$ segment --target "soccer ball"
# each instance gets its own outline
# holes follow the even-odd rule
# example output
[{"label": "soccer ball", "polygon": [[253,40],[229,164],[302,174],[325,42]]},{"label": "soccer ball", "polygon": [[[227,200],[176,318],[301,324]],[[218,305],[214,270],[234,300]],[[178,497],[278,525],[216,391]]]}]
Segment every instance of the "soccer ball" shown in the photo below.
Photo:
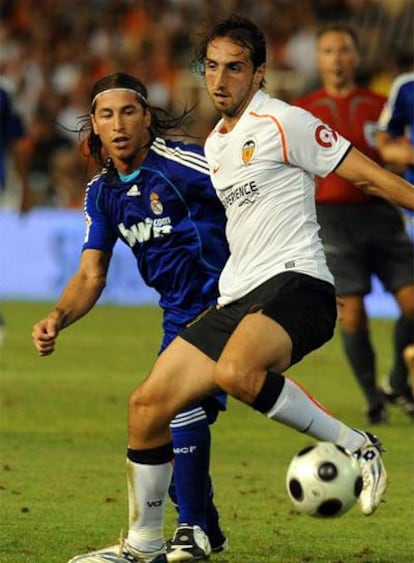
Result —
[{"label": "soccer ball", "polygon": [[344,514],[354,505],[362,490],[362,479],[360,465],[353,455],[342,447],[329,442],[319,442],[303,449],[294,456],[288,468],[286,479],[286,483],[288,494],[295,507],[299,511],[315,517],[334,517]]}]

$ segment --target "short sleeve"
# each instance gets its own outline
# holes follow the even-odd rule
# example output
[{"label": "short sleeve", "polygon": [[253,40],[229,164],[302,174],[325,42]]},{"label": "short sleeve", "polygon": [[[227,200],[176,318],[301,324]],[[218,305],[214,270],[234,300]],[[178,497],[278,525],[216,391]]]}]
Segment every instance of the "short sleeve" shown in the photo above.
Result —
[{"label": "short sleeve", "polygon": [[117,233],[113,229],[108,217],[103,211],[98,204],[98,199],[99,191],[96,185],[88,186],[85,201],[85,221],[86,225],[84,241],[82,250],[89,249],[93,249],[105,251],[112,251],[118,237]]},{"label": "short sleeve", "polygon": [[335,170],[350,149],[351,143],[337,132],[307,111],[290,105],[280,121],[285,132],[288,163],[301,168],[313,175],[324,177]]}]

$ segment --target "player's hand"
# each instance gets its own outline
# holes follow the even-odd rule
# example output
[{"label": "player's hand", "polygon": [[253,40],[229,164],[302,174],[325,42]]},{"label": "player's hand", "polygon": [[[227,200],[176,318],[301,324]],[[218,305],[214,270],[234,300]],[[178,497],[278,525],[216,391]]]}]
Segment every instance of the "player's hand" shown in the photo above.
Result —
[{"label": "player's hand", "polygon": [[46,356],[51,354],[54,352],[56,340],[59,332],[58,320],[52,317],[48,317],[40,321],[33,326],[32,337],[34,345],[40,356]]}]

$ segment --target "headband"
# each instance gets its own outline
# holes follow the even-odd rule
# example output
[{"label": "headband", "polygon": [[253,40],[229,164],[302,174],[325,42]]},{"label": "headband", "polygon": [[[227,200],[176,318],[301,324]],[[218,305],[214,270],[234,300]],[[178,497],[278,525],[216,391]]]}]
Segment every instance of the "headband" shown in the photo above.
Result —
[{"label": "headband", "polygon": [[114,87],[116,88],[110,88],[102,91],[96,94],[92,101],[91,106],[92,107],[93,107],[98,97],[102,95],[103,94],[113,91],[125,91],[135,93],[147,106],[148,104],[146,97],[138,91],[130,88],[118,87]]}]

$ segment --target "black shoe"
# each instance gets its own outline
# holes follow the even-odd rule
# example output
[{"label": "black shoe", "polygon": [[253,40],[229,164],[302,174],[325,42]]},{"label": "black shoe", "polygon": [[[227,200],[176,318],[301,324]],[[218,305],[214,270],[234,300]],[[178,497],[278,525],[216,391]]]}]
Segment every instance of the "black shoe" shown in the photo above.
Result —
[{"label": "black shoe", "polygon": [[388,417],[385,406],[384,404],[379,404],[369,409],[366,414],[367,418],[367,422],[372,425],[383,424],[388,421]]},{"label": "black shoe", "polygon": [[167,559],[168,563],[202,560],[208,559],[211,552],[212,551],[209,540],[206,534],[198,525],[180,524],[176,530],[172,539],[167,542]]},{"label": "black shoe", "polygon": [[414,398],[412,388],[408,385],[406,389],[403,393],[396,392],[391,386],[388,380],[385,380],[382,385],[382,392],[385,400],[389,403],[398,406],[406,414],[410,417],[414,419]]},{"label": "black shoe", "polygon": [[218,521],[215,521],[213,526],[210,522],[211,525],[207,524],[207,534],[210,542],[211,548],[212,553],[218,553],[222,552],[227,551],[228,547],[228,540],[222,531],[218,524]]},{"label": "black shoe", "polygon": [[228,550],[228,539],[224,536],[223,535],[223,540],[221,543],[213,544],[211,542],[211,552],[215,554],[215,553],[219,553],[224,552]]}]

